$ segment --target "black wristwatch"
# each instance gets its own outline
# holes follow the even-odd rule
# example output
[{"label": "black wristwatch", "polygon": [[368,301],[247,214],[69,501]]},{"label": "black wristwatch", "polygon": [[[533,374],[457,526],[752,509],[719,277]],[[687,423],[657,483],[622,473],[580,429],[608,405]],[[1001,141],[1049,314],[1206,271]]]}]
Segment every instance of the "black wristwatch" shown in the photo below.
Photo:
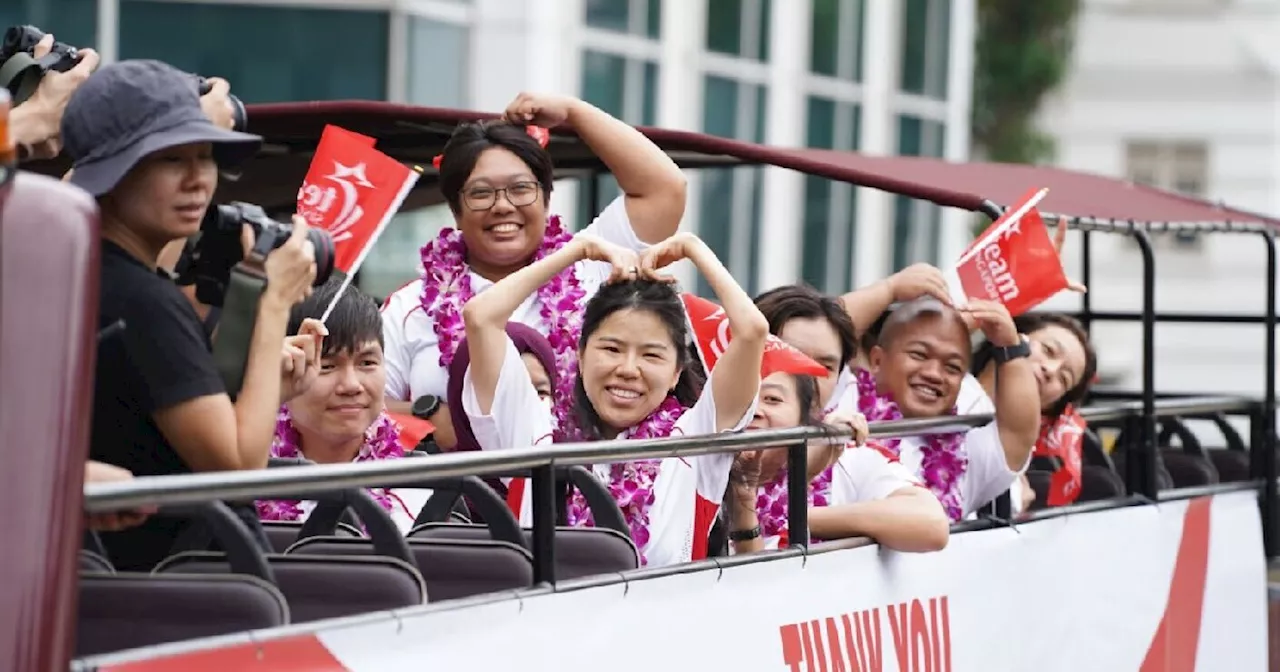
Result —
[{"label": "black wristwatch", "polygon": [[741,542],[753,540],[762,536],[762,528],[758,524],[753,528],[748,530],[732,531],[729,534],[729,540],[736,542]]},{"label": "black wristwatch", "polygon": [[439,411],[442,404],[440,398],[434,395],[429,394],[418,397],[413,403],[411,409],[412,415],[420,419],[428,420]]},{"label": "black wristwatch", "polygon": [[994,348],[993,355],[994,361],[998,364],[1003,364],[1015,359],[1029,357],[1031,353],[1029,340],[1025,337],[1021,337],[1019,344],[1012,346]]}]

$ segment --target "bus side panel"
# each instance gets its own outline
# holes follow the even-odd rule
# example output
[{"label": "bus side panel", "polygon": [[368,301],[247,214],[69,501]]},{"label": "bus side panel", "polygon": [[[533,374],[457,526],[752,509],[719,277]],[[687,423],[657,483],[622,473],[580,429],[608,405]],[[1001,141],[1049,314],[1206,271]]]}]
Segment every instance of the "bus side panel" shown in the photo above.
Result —
[{"label": "bus side panel", "polygon": [[88,452],[96,345],[100,242],[98,238],[99,220],[96,204],[85,192],[44,176],[20,172],[0,196],[0,489],[0,667],[0,672],[44,672],[68,668],[75,631],[77,556],[81,541],[84,466]]}]

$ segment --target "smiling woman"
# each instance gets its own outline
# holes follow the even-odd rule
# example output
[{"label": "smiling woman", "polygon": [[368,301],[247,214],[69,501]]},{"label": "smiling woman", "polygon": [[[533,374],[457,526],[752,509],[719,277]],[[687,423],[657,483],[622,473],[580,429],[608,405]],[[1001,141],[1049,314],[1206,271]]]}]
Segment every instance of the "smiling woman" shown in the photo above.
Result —
[{"label": "smiling woman", "polygon": [[[574,236],[558,217],[547,213],[554,175],[549,153],[527,130],[570,126],[615,176],[623,193],[581,231],[635,252],[676,232],[685,207],[685,178],[670,158],[636,130],[588,104],[573,98],[521,94],[509,106],[503,121],[459,125],[439,158],[440,189],[457,223],[422,248],[423,277],[392,294],[383,309],[387,370],[386,390],[389,408],[398,412],[414,412],[434,423],[436,444],[449,451],[457,445],[445,396],[448,368],[463,337],[462,307],[473,297],[513,273],[563,248]],[[511,315],[511,320],[530,326],[547,336],[555,352],[561,386],[555,397],[562,413],[570,406],[582,309],[608,276],[608,267],[587,262],[567,267],[534,292]]]}]

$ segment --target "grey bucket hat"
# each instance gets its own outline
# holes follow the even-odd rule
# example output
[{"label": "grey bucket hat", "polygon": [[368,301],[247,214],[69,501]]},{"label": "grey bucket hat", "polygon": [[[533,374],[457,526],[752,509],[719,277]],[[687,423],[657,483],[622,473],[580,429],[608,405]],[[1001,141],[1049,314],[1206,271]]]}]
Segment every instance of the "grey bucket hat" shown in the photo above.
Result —
[{"label": "grey bucket hat", "polygon": [[213,143],[215,158],[220,168],[233,168],[254,156],[262,142],[261,137],[220,128],[209,121],[201,109],[196,78],[162,62],[150,60],[127,60],[104,66],[88,78],[73,94],[64,112],[61,128],[63,147],[74,163],[70,182],[96,197],[110,192],[139,161],[154,152],[181,145],[206,142]]}]

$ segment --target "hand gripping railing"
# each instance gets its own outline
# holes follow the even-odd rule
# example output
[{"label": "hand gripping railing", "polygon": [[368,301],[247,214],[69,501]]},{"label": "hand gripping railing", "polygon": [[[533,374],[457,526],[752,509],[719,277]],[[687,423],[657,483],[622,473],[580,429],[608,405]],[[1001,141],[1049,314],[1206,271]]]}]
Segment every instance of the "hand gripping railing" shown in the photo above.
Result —
[{"label": "hand gripping railing", "polygon": [[[686,457],[782,446],[788,446],[790,546],[807,548],[809,542],[807,517],[806,442],[813,439],[848,439],[850,434],[819,427],[802,427],[705,436],[554,445],[513,450],[443,454],[422,459],[387,460],[248,471],[145,477],[122,483],[91,483],[85,487],[85,509],[90,512],[107,512],[152,504],[167,505],[196,503],[216,499],[241,500],[269,495],[274,498],[299,497],[355,487],[423,486],[434,480],[472,475],[496,475],[517,471],[530,471],[534,489],[533,551],[538,582],[555,583],[553,536],[555,525],[554,477],[556,467],[672,457]],[[871,423],[870,436],[876,439],[961,431],[993,421],[990,415],[970,415]],[[1258,402],[1240,398],[1208,397],[1159,401],[1153,411],[1156,417],[1213,413],[1244,413],[1256,408]],[[1141,416],[1145,410],[1143,401],[1081,409],[1086,421],[1116,420]]]}]

